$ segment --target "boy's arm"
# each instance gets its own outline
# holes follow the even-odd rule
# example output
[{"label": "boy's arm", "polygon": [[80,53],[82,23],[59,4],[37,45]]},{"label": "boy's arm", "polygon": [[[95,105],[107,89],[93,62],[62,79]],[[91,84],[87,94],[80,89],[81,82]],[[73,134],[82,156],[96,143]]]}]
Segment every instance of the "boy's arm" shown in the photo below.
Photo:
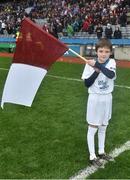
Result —
[{"label": "boy's arm", "polygon": [[99,73],[100,72],[95,70],[94,72],[89,78],[85,79],[84,83],[85,81],[85,86],[89,88],[94,82],[97,77],[98,77]]},{"label": "boy's arm", "polygon": [[108,69],[104,66],[98,62],[96,62],[95,65],[95,67],[101,70],[103,74],[107,76],[107,77],[111,79],[115,77],[115,72]]}]

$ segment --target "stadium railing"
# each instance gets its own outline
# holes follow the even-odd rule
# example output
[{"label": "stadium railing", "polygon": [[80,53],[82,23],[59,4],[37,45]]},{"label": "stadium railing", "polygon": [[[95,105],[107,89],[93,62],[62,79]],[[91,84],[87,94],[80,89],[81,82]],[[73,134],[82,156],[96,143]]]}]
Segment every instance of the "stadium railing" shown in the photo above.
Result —
[{"label": "stadium railing", "polygon": [[[60,37],[59,40],[68,45],[68,47],[72,49],[78,53],[82,56],[95,56],[95,45],[98,40],[95,36],[92,36],[88,38],[84,37],[70,37],[72,38],[66,37]],[[130,49],[130,39],[126,38],[121,38],[123,39],[111,39],[111,40],[113,47],[113,55],[117,56],[119,60],[120,57],[124,59],[130,59],[130,53],[129,55]],[[4,36],[0,37],[0,52],[14,52],[16,46],[15,41],[16,43],[16,39],[12,37],[2,37]],[[68,51],[65,55],[66,56],[75,56],[75,55]],[[118,55],[118,54],[120,54],[119,58]]]},{"label": "stadium railing", "polygon": [[[61,37],[60,39],[61,41],[69,46],[69,48],[71,48],[82,56],[87,56],[91,57],[96,55],[95,50],[95,44],[96,44],[98,40],[97,38],[93,38],[77,37],[78,38],[74,37],[70,38],[66,37]],[[122,38],[124,39],[111,39],[111,40],[113,47],[113,56],[117,59],[125,59],[129,60],[130,58],[129,51],[130,53],[130,39]],[[68,51],[65,55],[66,56],[75,56],[75,55]],[[120,56],[117,55],[120,54]],[[119,52],[121,51],[122,53]],[[118,50],[118,54],[117,52]]]}]

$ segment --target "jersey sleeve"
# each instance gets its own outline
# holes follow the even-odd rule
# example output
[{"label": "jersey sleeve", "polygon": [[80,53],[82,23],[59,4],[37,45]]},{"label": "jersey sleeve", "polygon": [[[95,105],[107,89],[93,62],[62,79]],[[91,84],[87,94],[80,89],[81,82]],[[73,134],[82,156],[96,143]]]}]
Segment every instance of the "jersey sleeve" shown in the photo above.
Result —
[{"label": "jersey sleeve", "polygon": [[113,79],[115,80],[116,78],[116,61],[114,59],[110,59],[110,63],[108,67],[107,68],[115,73],[115,75]]},{"label": "jersey sleeve", "polygon": [[114,59],[112,59],[111,58],[110,63],[108,67],[109,70],[116,72],[116,63]]},{"label": "jersey sleeve", "polygon": [[83,80],[87,79],[94,73],[94,69],[90,66],[87,64],[86,64],[83,71],[81,78]]}]

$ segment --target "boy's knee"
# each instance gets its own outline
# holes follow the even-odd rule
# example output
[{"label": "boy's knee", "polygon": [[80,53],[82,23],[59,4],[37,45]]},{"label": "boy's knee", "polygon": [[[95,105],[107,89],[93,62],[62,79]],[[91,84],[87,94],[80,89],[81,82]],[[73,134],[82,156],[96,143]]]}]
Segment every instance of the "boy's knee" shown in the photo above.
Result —
[{"label": "boy's knee", "polygon": [[98,132],[105,132],[107,128],[108,127],[103,125],[98,127]]},{"label": "boy's knee", "polygon": [[98,126],[94,125],[89,124],[88,123],[89,127],[95,128],[98,128]]}]

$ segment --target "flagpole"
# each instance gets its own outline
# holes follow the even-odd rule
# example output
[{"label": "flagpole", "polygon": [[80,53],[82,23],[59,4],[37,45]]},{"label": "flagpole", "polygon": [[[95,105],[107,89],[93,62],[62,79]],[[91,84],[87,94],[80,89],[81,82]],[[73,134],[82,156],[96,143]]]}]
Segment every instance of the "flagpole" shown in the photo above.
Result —
[{"label": "flagpole", "polygon": [[70,48],[69,47],[69,51],[70,51],[77,56],[83,60],[84,60],[87,64],[88,60],[80,55]]}]

